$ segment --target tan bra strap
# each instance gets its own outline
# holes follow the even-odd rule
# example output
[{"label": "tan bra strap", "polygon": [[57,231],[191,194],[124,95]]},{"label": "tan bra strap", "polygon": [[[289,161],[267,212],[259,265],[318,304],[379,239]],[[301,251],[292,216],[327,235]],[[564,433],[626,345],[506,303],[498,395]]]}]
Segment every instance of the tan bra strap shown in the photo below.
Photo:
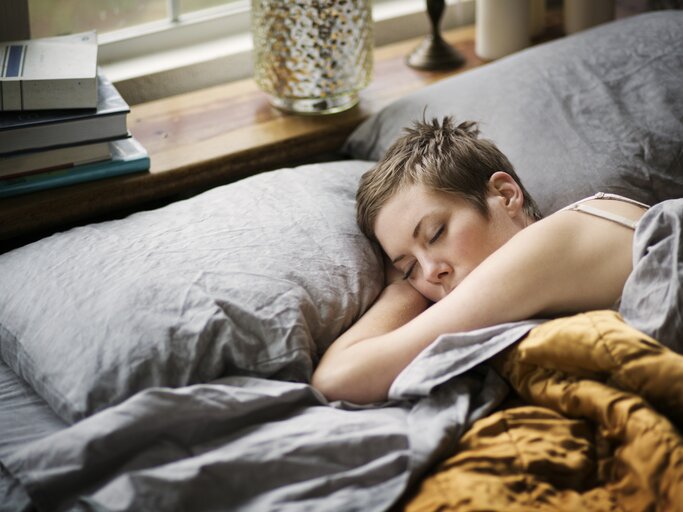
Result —
[{"label": "tan bra strap", "polygon": [[568,210],[579,211],[585,213],[611,221],[631,229],[635,230],[638,222],[617,214],[598,209],[591,206],[580,203],[572,205]]}]

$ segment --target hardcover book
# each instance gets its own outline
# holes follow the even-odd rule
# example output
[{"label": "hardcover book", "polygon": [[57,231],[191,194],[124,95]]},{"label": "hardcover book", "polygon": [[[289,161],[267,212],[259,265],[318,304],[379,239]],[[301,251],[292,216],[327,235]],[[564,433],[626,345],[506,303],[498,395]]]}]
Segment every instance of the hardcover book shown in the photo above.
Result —
[{"label": "hardcover book", "polygon": [[97,104],[97,56],[98,50],[96,33],[92,31],[79,34],[6,43],[0,43],[0,111],[60,109],[95,108]]},{"label": "hardcover book", "polygon": [[68,169],[26,176],[13,179],[0,180],[0,198],[18,195],[41,190],[49,189],[131,173],[147,171],[150,165],[150,160],[147,152],[137,140],[132,138],[115,141],[111,144],[112,156],[111,160],[78,166]]},{"label": "hardcover book", "polygon": [[7,179],[35,173],[61,169],[83,164],[110,159],[111,155],[110,141],[89,144],[69,146],[48,150],[43,150],[24,152],[6,157],[0,157],[0,179]]},{"label": "hardcover book", "polygon": [[124,137],[128,134],[126,117],[130,110],[128,105],[110,81],[100,73],[97,78],[98,86],[98,100],[96,109],[83,110],[6,112],[0,115],[0,156],[21,151],[51,148],[61,146],[94,142]]}]

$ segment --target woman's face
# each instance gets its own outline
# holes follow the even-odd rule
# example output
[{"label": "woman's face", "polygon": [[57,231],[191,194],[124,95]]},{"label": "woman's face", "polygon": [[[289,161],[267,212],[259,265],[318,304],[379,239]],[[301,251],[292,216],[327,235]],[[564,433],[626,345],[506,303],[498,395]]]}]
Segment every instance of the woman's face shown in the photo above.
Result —
[{"label": "woman's face", "polygon": [[424,296],[435,302],[446,296],[454,288],[477,266],[488,256],[510,239],[524,224],[510,212],[504,195],[492,191],[487,198],[490,214],[488,219],[473,206],[465,200],[454,195],[429,189],[419,184],[414,184],[394,194],[380,210],[375,223],[375,233],[386,254],[407,281]]}]

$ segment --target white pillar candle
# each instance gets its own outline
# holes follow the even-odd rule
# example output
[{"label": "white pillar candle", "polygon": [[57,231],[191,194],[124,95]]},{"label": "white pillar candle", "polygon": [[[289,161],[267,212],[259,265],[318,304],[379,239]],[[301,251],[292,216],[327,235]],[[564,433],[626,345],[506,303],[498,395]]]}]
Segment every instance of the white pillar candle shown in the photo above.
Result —
[{"label": "white pillar candle", "polygon": [[614,19],[615,15],[615,0],[564,0],[563,10],[564,16],[564,26],[566,34],[571,34]]},{"label": "white pillar candle", "polygon": [[530,17],[531,13],[530,0],[476,0],[475,52],[480,58],[491,60],[499,58],[527,47],[530,43]]}]

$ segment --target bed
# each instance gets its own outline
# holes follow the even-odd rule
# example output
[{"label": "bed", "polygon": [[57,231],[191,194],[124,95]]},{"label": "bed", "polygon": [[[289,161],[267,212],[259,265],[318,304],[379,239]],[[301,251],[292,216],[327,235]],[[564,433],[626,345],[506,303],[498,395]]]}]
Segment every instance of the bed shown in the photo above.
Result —
[{"label": "bed", "polygon": [[[77,227],[0,255],[0,510],[413,510],[676,510],[683,507],[683,320],[681,224],[683,204],[683,11],[665,11],[629,18],[531,49],[438,83],[393,103],[363,123],[346,141],[344,159],[263,173],[154,210],[135,213],[123,219]],[[497,142],[545,214],[596,191],[615,192],[660,207],[653,208],[635,236],[634,269],[625,289],[620,311],[594,311],[566,318],[526,321],[440,336],[393,383],[388,402],[368,406],[328,401],[307,383],[324,349],[370,306],[382,288],[381,254],[354,225],[354,195],[358,179],[413,119],[447,114],[480,121],[483,135]]]}]

